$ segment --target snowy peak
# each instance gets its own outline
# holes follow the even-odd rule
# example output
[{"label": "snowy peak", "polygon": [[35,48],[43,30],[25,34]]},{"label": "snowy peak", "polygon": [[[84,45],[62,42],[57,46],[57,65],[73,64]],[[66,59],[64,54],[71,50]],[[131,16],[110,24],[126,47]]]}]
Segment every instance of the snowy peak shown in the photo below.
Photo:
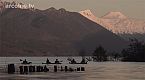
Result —
[{"label": "snowy peak", "polygon": [[97,21],[97,17],[91,12],[92,11],[88,9],[86,10],[78,12],[83,16],[95,22]]},{"label": "snowy peak", "polygon": [[107,19],[126,19],[127,17],[120,12],[109,12],[108,14],[102,17],[102,18]]},{"label": "snowy peak", "polygon": [[99,18],[94,15],[93,14],[90,10],[83,10],[85,11],[80,11],[79,13],[90,20],[91,20],[111,31],[114,33],[119,34],[131,34],[138,33],[142,34],[145,33],[145,21],[135,20],[136,19],[131,19],[127,17],[120,12],[110,12],[101,18]]},{"label": "snowy peak", "polygon": [[94,16],[92,12],[90,11],[92,10],[86,9],[88,10],[80,11],[79,13],[86,16]]},{"label": "snowy peak", "polygon": [[145,22],[141,20],[137,20],[135,19],[129,18],[125,16],[120,12],[111,12],[109,13],[103,17],[102,16],[103,21],[112,25],[114,26],[112,27],[107,26],[106,28],[108,28],[109,27],[112,32],[118,34],[137,34],[135,33],[144,34],[145,32]]},{"label": "snowy peak", "polygon": [[[87,18],[92,21],[106,28],[107,27],[107,29],[109,29],[110,30],[110,28],[109,27],[112,27],[112,25],[103,21],[102,19],[95,16],[90,10],[84,10],[84,11],[81,11],[79,12],[83,16]],[[110,26],[108,27],[108,26]]]}]

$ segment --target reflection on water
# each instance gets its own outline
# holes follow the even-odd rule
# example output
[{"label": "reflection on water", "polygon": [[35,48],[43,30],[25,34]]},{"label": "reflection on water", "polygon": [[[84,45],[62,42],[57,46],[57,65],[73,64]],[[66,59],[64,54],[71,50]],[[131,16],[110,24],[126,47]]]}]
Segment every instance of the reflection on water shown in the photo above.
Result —
[{"label": "reflection on water", "polygon": [[[93,63],[95,62],[90,62],[90,63],[86,65],[82,65],[86,67],[86,71],[84,72],[56,72],[39,73],[35,73],[27,75],[23,75],[15,74],[8,75],[7,73],[0,72],[0,80],[49,80],[47,79],[52,80],[145,80],[145,63],[127,62],[101,62]],[[18,64],[19,62],[20,64],[19,59],[21,58],[14,58],[10,57],[12,58],[0,58],[0,65],[1,67],[6,64],[10,63],[14,63],[14,62]],[[45,58],[38,58],[32,57],[34,58],[26,58],[29,60],[35,63],[36,64],[43,62],[47,59]],[[63,60],[64,63],[68,61],[64,61],[68,58],[60,58],[58,59]],[[56,59],[54,58],[48,58],[53,62]],[[80,59],[80,58],[76,57],[78,58],[75,58],[79,63]],[[23,57],[22,59],[24,59]]]}]

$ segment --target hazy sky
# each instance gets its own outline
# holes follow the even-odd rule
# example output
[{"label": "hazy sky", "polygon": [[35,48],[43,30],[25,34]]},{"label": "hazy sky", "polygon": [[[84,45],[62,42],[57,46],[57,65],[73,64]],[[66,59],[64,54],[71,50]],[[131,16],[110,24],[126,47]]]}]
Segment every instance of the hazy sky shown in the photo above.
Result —
[{"label": "hazy sky", "polygon": [[[29,4],[34,4],[36,8],[42,9],[46,9],[52,7],[54,7],[58,9],[60,8],[64,8],[69,11],[73,11],[77,12],[82,10],[89,9],[98,17],[102,16],[109,12],[114,11],[119,11],[123,13],[125,15],[133,18],[144,19],[145,19],[145,0],[5,0],[6,1],[16,1],[21,2],[26,4],[31,3]],[[3,0],[1,0],[3,1],[5,1]]]}]

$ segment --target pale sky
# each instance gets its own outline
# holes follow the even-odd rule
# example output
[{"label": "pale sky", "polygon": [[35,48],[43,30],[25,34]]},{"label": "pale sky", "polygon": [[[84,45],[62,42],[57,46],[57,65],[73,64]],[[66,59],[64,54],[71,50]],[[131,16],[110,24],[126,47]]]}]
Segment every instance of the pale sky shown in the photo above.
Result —
[{"label": "pale sky", "polygon": [[[127,16],[132,18],[143,19],[145,20],[145,0],[5,0],[6,1],[16,1],[21,2],[27,4],[34,4],[35,6],[35,8],[42,9],[46,9],[51,7],[55,7],[57,9],[61,8],[65,8],[66,10],[71,11],[78,12],[82,10],[89,9],[98,17],[100,17],[108,13],[109,12],[114,11],[118,11],[122,13]],[[5,1],[3,0],[1,0],[3,1]]]}]

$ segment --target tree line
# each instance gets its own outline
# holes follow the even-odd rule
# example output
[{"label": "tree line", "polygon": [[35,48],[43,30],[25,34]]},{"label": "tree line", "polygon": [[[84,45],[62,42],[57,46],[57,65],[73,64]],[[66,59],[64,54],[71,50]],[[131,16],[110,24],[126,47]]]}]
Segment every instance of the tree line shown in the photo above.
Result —
[{"label": "tree line", "polygon": [[122,53],[111,52],[113,53],[107,53],[107,52],[101,45],[97,47],[96,48],[94,52],[92,53],[92,57],[93,61],[101,62],[105,61],[114,60],[112,61],[117,61],[132,62],[145,62],[145,43],[140,41],[136,39],[130,39],[130,44],[127,46],[129,47],[124,49],[120,52]]}]

